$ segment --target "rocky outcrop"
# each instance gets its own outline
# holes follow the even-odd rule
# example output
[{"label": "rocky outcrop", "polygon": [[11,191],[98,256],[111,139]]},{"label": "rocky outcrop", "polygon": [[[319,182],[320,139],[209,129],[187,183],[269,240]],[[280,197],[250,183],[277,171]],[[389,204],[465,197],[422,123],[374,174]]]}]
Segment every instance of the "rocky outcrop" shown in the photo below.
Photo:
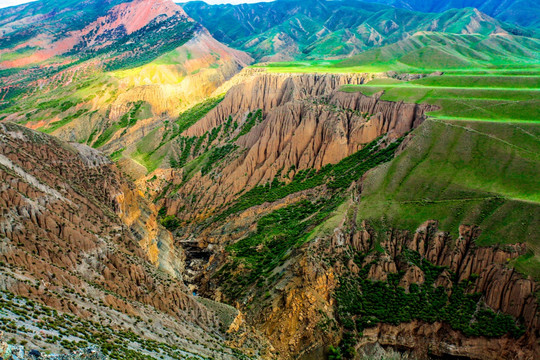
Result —
[{"label": "rocky outcrop", "polygon": [[[205,117],[185,132],[185,136],[200,136],[221,125],[231,116],[239,122],[244,122],[247,113],[261,109],[264,120],[255,126],[245,135],[240,137],[236,142],[239,147],[232,159],[219,169],[219,176],[197,174],[180,188],[174,200],[167,201],[166,206],[170,212],[184,218],[210,212],[217,207],[234,199],[239,192],[270,181],[281,171],[284,182],[287,171],[290,179],[297,171],[305,169],[319,169],[325,165],[337,162],[361,149],[364,145],[385,134],[391,139],[397,138],[421,124],[432,106],[390,102],[363,95],[359,92],[349,93],[340,91],[341,85],[362,83],[373,75],[322,75],[308,74],[304,75],[262,74],[255,72],[252,79],[234,87],[228,92],[224,100]],[[197,194],[196,202],[185,203],[188,195]],[[177,210],[182,208],[188,211],[179,215]]]},{"label": "rocky outcrop", "polygon": [[12,124],[0,124],[0,277],[0,287],[13,293],[38,300],[49,306],[84,318],[94,316],[85,309],[95,307],[98,301],[103,305],[132,316],[146,316],[146,307],[168,314],[179,321],[186,321],[210,332],[216,331],[219,322],[213,312],[189,295],[182,281],[182,253],[174,246],[170,233],[157,224],[155,210],[122,175],[108,159],[96,151],[81,145],[69,145],[53,138]]},{"label": "rocky outcrop", "polygon": [[[443,266],[447,269],[436,281],[436,285],[451,286],[449,271],[453,274],[458,282],[466,281],[472,277],[476,278],[472,292],[482,293],[487,306],[497,311],[501,311],[523,321],[529,329],[540,329],[539,305],[535,296],[538,286],[533,279],[528,279],[506,266],[509,262],[527,251],[525,244],[518,244],[488,247],[477,246],[475,240],[479,234],[479,228],[462,225],[459,229],[459,237],[454,239],[447,233],[438,230],[436,222],[430,221],[419,227],[413,237],[405,232],[391,232],[381,244],[386,251],[386,256],[370,268],[370,278],[381,280],[389,273],[396,273],[398,269],[406,271],[405,282],[401,284],[407,288],[410,283],[423,283],[423,273],[415,266],[401,267],[397,259],[405,249],[413,250],[434,265]],[[335,234],[332,244],[333,247],[345,247],[349,244],[358,251],[366,253],[375,245],[375,240],[371,233],[365,230],[351,234],[347,239]],[[365,260],[366,264],[373,260],[371,256]]]},{"label": "rocky outcrop", "polygon": [[403,273],[400,285],[408,291],[410,284],[422,284],[426,276],[418,266],[402,261],[405,250],[418,252],[423,260],[446,268],[435,282],[435,286],[443,286],[447,292],[451,292],[453,280],[473,281],[467,288],[468,293],[482,293],[481,301],[492,310],[511,315],[526,327],[526,334],[517,339],[507,335],[497,338],[467,336],[444,323],[436,322],[430,324],[415,320],[397,325],[381,323],[367,328],[357,337],[357,354],[374,346],[396,349],[413,358],[422,359],[436,357],[459,357],[475,359],[534,359],[539,350],[538,336],[539,322],[538,302],[536,295],[538,284],[507,267],[508,261],[526,252],[522,244],[484,247],[475,244],[479,229],[469,226],[461,226],[457,239],[439,230],[435,221],[428,221],[412,234],[405,231],[389,230],[380,243],[381,251],[372,251],[382,236],[372,231],[369,223],[354,224],[347,220],[336,228],[333,235],[319,238],[306,245],[285,264],[286,274],[275,286],[269,299],[262,300],[251,311],[253,323],[264,332],[278,351],[286,357],[310,359],[323,357],[328,346],[337,343],[340,335],[336,327],[338,319],[334,293],[341,279],[348,276],[358,276],[359,267],[352,259],[355,253],[370,254],[363,260],[363,266],[369,267],[368,278],[374,281],[386,281],[389,274]]},{"label": "rocky outcrop", "polygon": [[385,347],[396,348],[411,355],[411,357],[418,359],[426,359],[436,357],[446,357],[476,359],[523,359],[532,360],[536,358],[535,349],[531,350],[532,344],[505,337],[496,339],[480,337],[467,338],[461,333],[450,328],[446,325],[439,323],[430,324],[415,321],[395,326],[387,324],[381,324],[376,327],[365,330],[358,347],[362,348],[380,344]]},{"label": "rocky outcrop", "polygon": [[[268,73],[261,69],[255,68],[244,70],[229,82],[234,86],[227,92],[227,96],[221,104],[213,110],[203,119],[187,130],[183,135],[190,136],[199,136],[226,121],[230,115],[242,114],[259,109],[266,115],[269,111],[293,101],[298,100],[310,99],[329,94],[348,84],[361,84],[373,79],[376,75],[371,73],[359,74],[290,74]],[[228,86],[225,84],[216,91],[227,90]]]}]

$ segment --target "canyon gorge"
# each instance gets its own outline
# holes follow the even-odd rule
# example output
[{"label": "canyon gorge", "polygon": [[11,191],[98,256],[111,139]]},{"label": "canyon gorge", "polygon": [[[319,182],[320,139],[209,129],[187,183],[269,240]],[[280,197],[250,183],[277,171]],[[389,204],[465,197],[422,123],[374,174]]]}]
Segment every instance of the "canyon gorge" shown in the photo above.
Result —
[{"label": "canyon gorge", "polygon": [[0,10],[0,328],[9,344],[60,354],[95,344],[111,359],[537,359],[540,352],[540,181],[540,133],[538,107],[540,42],[536,25],[484,7],[439,9],[421,13],[412,5],[316,0],[305,2],[290,0],[240,5],[176,4],[168,0],[89,0],[58,3],[39,1]]}]

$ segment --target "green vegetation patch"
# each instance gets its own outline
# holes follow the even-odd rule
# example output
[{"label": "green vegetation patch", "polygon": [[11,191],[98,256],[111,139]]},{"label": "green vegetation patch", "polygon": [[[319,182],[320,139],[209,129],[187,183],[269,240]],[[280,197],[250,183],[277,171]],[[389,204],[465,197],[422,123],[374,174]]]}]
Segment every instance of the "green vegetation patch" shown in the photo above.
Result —
[{"label": "green vegetation patch", "polygon": [[[338,196],[328,199],[322,199],[315,201],[304,200],[275,211],[261,218],[257,224],[257,230],[249,236],[240,240],[227,248],[231,254],[232,262],[226,264],[216,275],[221,279],[226,294],[232,299],[237,299],[245,294],[246,289],[255,283],[259,288],[275,279],[274,269],[283,264],[291,253],[292,249],[301,245],[310,238],[311,231],[320,224],[343,202],[343,198]],[[245,267],[242,271],[238,272],[241,263]]]},{"label": "green vegetation patch", "polygon": [[233,141],[235,141],[240,137],[249,133],[253,127],[263,121],[262,109],[258,109],[255,113],[249,112],[247,116],[246,120],[239,134],[237,135]]},{"label": "green vegetation patch", "polygon": [[102,132],[98,138],[92,145],[93,148],[99,148],[107,143],[117,131],[121,128],[119,124],[115,123],[107,128]]},{"label": "green vegetation patch", "polygon": [[122,148],[114,152],[109,156],[112,161],[115,162],[119,161],[122,157],[123,152],[127,149],[124,148]]},{"label": "green vegetation patch", "polygon": [[482,294],[467,291],[474,282],[474,278],[460,282],[453,276],[451,291],[442,286],[434,286],[435,282],[446,268],[437,266],[424,259],[416,251],[406,250],[398,260],[398,266],[412,264],[420,268],[426,278],[423,284],[410,284],[408,291],[399,285],[401,279],[406,272],[388,273],[386,281],[375,281],[368,279],[369,270],[377,260],[365,264],[366,254],[356,253],[353,260],[360,269],[357,276],[350,274],[341,277],[339,286],[335,291],[338,319],[346,331],[339,350],[347,358],[353,356],[356,339],[364,329],[375,326],[379,323],[386,323],[394,325],[419,320],[429,323],[443,322],[469,336],[501,337],[508,334],[515,338],[521,337],[525,331],[524,325],[517,325],[516,320],[508,315],[494,312],[481,301]]},{"label": "green vegetation patch", "polygon": [[66,125],[73,121],[75,119],[80,117],[89,111],[86,109],[81,109],[76,112],[63,118],[62,120],[57,121],[50,124],[46,127],[39,128],[38,131],[41,131],[49,134]]},{"label": "green vegetation patch", "polygon": [[253,206],[260,205],[266,202],[273,202],[286,197],[291,194],[310,189],[326,184],[329,189],[344,189],[350,186],[352,182],[357,180],[367,171],[379,165],[392,159],[401,141],[401,139],[390,144],[385,148],[380,148],[380,138],[366,145],[363,149],[335,164],[329,164],[317,171],[313,169],[301,170],[294,177],[290,183],[285,183],[278,180],[279,176],[276,176],[272,182],[264,185],[257,186],[245,193],[241,195],[237,202],[219,215],[217,219],[223,219],[232,214],[238,213]]},{"label": "green vegetation patch", "polygon": [[238,146],[231,144],[226,144],[226,145],[214,148],[211,152],[205,164],[201,170],[202,175],[205,175],[210,172],[212,168],[216,166],[219,162],[226,158],[229,154],[238,148]]},{"label": "green vegetation patch", "polygon": [[119,122],[119,126],[123,128],[130,127],[136,124],[136,123],[138,119],[138,114],[141,109],[141,107],[146,103],[143,101],[138,101],[134,103],[131,103],[132,107],[128,112],[123,115]]},{"label": "green vegetation patch", "polygon": [[216,97],[208,99],[192,107],[179,115],[179,117],[176,122],[178,126],[177,133],[180,134],[189,128],[205,116],[214,108],[224,99],[224,94]]},{"label": "green vegetation patch", "polygon": [[535,255],[535,252],[533,250],[529,250],[527,253],[519,257],[513,261],[510,265],[512,266],[521,273],[525,275],[529,275],[533,277],[536,281],[540,281],[540,255]]}]

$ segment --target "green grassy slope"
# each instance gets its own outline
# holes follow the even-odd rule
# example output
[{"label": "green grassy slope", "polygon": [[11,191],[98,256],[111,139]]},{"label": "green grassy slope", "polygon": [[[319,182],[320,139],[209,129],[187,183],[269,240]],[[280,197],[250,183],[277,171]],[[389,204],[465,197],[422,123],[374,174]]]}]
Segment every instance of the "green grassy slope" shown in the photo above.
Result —
[{"label": "green grassy slope", "polygon": [[440,119],[452,119],[515,122],[540,122],[540,72],[526,76],[504,75],[450,75],[436,76],[405,82],[392,79],[378,79],[364,85],[344,87],[344,91],[354,92],[359,91],[367,95],[372,95],[379,92],[384,92],[382,98],[391,101],[400,101],[432,104],[437,105],[442,109],[429,113],[432,117]]},{"label": "green grassy slope", "polygon": [[442,71],[460,74],[491,74],[520,75],[537,74],[540,68],[540,40],[531,38],[517,36],[445,34],[440,32],[419,32],[412,36],[396,43],[366,51],[360,54],[341,61],[335,60],[307,60],[256,65],[265,67],[271,72],[325,72],[338,73],[361,72],[382,72],[391,71],[415,73],[428,73],[436,71]]},{"label": "green grassy slope", "polygon": [[459,35],[428,32],[418,33],[411,37],[391,45],[371,50],[350,58],[333,66],[346,68],[354,66],[377,70],[412,71],[423,71],[447,69],[462,69],[468,67],[478,68],[483,67],[514,67],[527,64],[540,65],[540,41],[536,39],[517,36],[507,36]]},{"label": "green grassy slope", "polygon": [[[414,131],[414,137],[403,152],[391,162],[375,170],[366,178],[358,213],[359,218],[383,222],[396,228],[414,230],[425,221],[432,219],[440,221],[441,229],[455,233],[460,224],[478,225],[483,231],[477,242],[482,245],[505,243],[527,242],[533,254],[520,269],[527,271],[527,266],[540,258],[540,235],[537,230],[540,225],[540,180],[537,173],[540,168],[540,126],[536,124],[489,123],[477,122],[458,122],[429,120]],[[531,272],[536,271],[534,266],[528,266]]]}]

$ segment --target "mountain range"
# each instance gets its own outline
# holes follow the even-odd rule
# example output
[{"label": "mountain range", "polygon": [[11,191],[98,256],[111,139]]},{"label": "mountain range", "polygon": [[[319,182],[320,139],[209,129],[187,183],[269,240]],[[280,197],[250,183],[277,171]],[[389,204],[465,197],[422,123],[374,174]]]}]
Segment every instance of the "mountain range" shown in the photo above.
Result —
[{"label": "mountain range", "polygon": [[89,347],[112,359],[442,359],[534,359],[540,351],[540,216],[539,178],[540,160],[540,47],[537,4],[529,1],[406,1],[282,0],[253,4],[211,5],[198,1],[176,4],[169,0],[95,0],[43,1],[0,9],[0,332],[0,350],[25,348],[61,354]]},{"label": "mountain range", "polygon": [[357,1],[328,1],[320,0],[298,1],[283,0],[272,2],[255,4],[210,6],[203,2],[191,2],[184,4],[185,10],[196,20],[205,26],[218,40],[248,52],[259,61],[284,61],[302,58],[321,59],[330,59],[350,56],[371,48],[390,44],[420,32],[426,31],[459,34],[501,35],[506,34],[532,36],[536,30],[522,28],[501,22],[473,8],[457,9],[450,9],[440,13],[422,13],[403,9]]},{"label": "mountain range", "polygon": [[477,9],[484,13],[496,18],[502,21],[526,27],[538,28],[539,24],[537,15],[540,8],[537,2],[528,0],[499,1],[495,0],[482,1],[476,0],[457,0],[443,1],[429,0],[425,1],[407,0],[373,0],[369,2],[386,4],[401,8],[424,12],[439,12],[455,8],[459,9],[467,7]]}]

